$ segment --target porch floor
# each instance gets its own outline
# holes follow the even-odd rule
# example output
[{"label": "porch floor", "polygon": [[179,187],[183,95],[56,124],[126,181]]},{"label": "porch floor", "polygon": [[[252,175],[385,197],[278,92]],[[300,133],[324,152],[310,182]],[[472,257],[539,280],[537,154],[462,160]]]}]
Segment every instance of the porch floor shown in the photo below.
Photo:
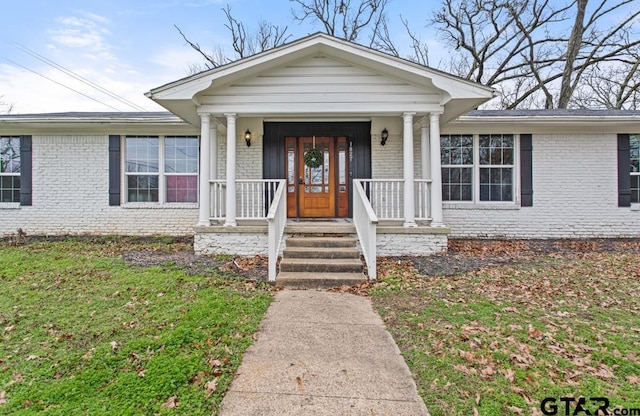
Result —
[{"label": "porch floor", "polygon": [[[268,226],[266,220],[240,220],[237,226],[230,227],[219,224],[195,227],[194,249],[197,254],[225,254],[245,256],[266,255],[268,251]],[[376,234],[377,256],[416,255],[426,255],[446,251],[447,245],[447,239],[450,229],[446,227],[432,227],[427,224],[420,224],[416,227],[403,227],[401,221],[381,221],[376,228]],[[351,219],[340,218],[336,219],[308,220],[288,219],[285,228],[284,234],[285,242],[282,246],[280,254],[286,249],[286,238],[297,234],[314,233],[321,236],[336,235],[351,236],[357,239],[356,232]],[[354,246],[360,251],[359,242]]]}]

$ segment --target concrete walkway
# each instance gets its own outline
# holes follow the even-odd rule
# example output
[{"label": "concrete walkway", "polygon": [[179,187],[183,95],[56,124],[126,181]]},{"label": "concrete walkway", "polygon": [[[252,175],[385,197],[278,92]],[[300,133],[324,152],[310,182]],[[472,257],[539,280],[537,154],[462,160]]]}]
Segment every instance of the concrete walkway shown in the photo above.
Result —
[{"label": "concrete walkway", "polygon": [[377,313],[373,310],[369,299],[353,295],[309,290],[285,290],[277,293],[259,329],[257,342],[249,348],[234,380],[222,403],[221,415],[413,415],[429,415],[423,401],[417,394],[415,383],[394,341]]}]

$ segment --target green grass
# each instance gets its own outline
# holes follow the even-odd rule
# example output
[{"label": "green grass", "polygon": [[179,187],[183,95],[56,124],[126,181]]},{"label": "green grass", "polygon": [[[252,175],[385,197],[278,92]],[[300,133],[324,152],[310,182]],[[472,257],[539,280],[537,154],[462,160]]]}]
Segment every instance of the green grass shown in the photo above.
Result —
[{"label": "green grass", "polygon": [[186,244],[161,240],[143,243],[125,239],[103,238],[98,240],[72,239],[55,242],[35,242],[19,247],[0,246],[0,413],[65,415],[72,414],[112,414],[123,415],[184,414],[195,415],[216,413],[222,398],[271,300],[270,288],[222,277],[215,271],[202,275],[189,275],[170,264],[160,267],[132,267],[124,264],[121,254],[124,250],[180,250],[189,248]]},{"label": "green grass", "polygon": [[447,277],[428,277],[407,274],[406,270],[387,271],[387,276],[372,292],[374,303],[386,322],[415,377],[419,391],[432,415],[474,415],[540,414],[540,403],[546,397],[555,397],[561,414],[565,413],[560,397],[587,397],[586,408],[593,413],[595,408],[588,399],[592,397],[608,397],[611,403],[610,408],[640,408],[640,277],[640,261],[637,253],[593,253],[576,255],[555,255],[535,259],[531,262],[515,266],[494,266],[478,271]]}]

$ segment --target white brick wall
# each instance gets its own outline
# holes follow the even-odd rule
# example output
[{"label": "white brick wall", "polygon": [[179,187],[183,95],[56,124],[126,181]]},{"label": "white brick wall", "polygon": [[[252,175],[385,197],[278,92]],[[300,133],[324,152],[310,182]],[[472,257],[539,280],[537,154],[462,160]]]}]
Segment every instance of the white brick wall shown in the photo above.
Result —
[{"label": "white brick wall", "polygon": [[[477,206],[446,204],[444,212],[445,224],[451,228],[453,237],[507,237],[530,238],[573,237],[616,237],[640,235],[640,209],[617,207],[617,151],[616,134],[583,134],[570,135],[552,134],[533,134],[533,171],[534,207],[482,205]],[[19,226],[29,234],[73,234],[88,233],[111,234],[155,234],[184,235],[192,233],[198,217],[197,208],[145,208],[109,207],[108,202],[108,135],[63,136],[33,135],[33,206],[14,209],[0,206],[0,236],[14,233]],[[402,157],[401,132],[393,123],[395,118],[375,122],[372,128],[373,139],[372,150],[374,178],[402,177]],[[262,174],[262,136],[261,119],[239,119],[237,139],[239,178],[260,178]],[[219,171],[224,178],[226,154],[226,136],[219,134]],[[374,135],[386,126],[391,134],[386,146],[381,146]],[[248,126],[254,134],[251,147],[247,148],[241,135]],[[415,133],[415,158],[419,160],[419,134]]]},{"label": "white brick wall", "polygon": [[491,209],[491,205],[455,208],[454,204],[445,205],[444,223],[452,229],[451,237],[515,237],[519,238],[590,237],[638,237],[640,233],[640,211],[617,206],[617,143],[615,134],[533,134],[533,207],[509,207],[505,209]]},{"label": "white brick wall", "polygon": [[19,226],[30,235],[79,234],[86,233],[109,234],[151,234],[184,235],[191,234],[198,218],[198,208],[182,208],[131,209],[118,206],[112,207],[108,205],[108,136],[42,136],[34,135],[32,144],[33,148],[33,205],[12,209],[0,209],[0,236],[14,233]]},{"label": "white brick wall", "polygon": [[222,233],[196,233],[194,239],[194,251],[198,254],[228,254],[245,256],[264,255],[268,255],[268,238],[267,233],[233,233],[226,232]]},{"label": "white brick wall", "polygon": [[448,239],[446,234],[377,234],[376,243],[377,256],[416,255],[427,255],[437,253],[446,252]]},{"label": "white brick wall", "polygon": [[[254,118],[236,118],[236,179],[262,179],[263,173],[263,165],[262,161],[263,153],[263,124],[262,119]],[[226,131],[225,133],[218,132],[217,138],[218,144],[218,156],[217,160],[218,172],[218,179],[226,179],[227,141]],[[248,127],[252,134],[251,147],[247,146],[244,138],[244,134]]]}]

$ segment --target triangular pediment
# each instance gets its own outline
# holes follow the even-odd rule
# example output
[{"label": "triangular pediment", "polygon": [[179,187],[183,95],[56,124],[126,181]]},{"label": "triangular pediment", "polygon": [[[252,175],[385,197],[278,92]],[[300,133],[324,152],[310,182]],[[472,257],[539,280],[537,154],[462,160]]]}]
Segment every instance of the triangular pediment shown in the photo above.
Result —
[{"label": "triangular pediment", "polygon": [[450,119],[477,106],[493,97],[492,89],[442,72],[323,34],[317,34],[300,40],[163,86],[151,91],[146,95],[187,121],[198,123],[198,109],[217,114],[232,112],[242,115],[353,115],[398,114],[402,112],[421,113],[443,111],[443,120]]}]

